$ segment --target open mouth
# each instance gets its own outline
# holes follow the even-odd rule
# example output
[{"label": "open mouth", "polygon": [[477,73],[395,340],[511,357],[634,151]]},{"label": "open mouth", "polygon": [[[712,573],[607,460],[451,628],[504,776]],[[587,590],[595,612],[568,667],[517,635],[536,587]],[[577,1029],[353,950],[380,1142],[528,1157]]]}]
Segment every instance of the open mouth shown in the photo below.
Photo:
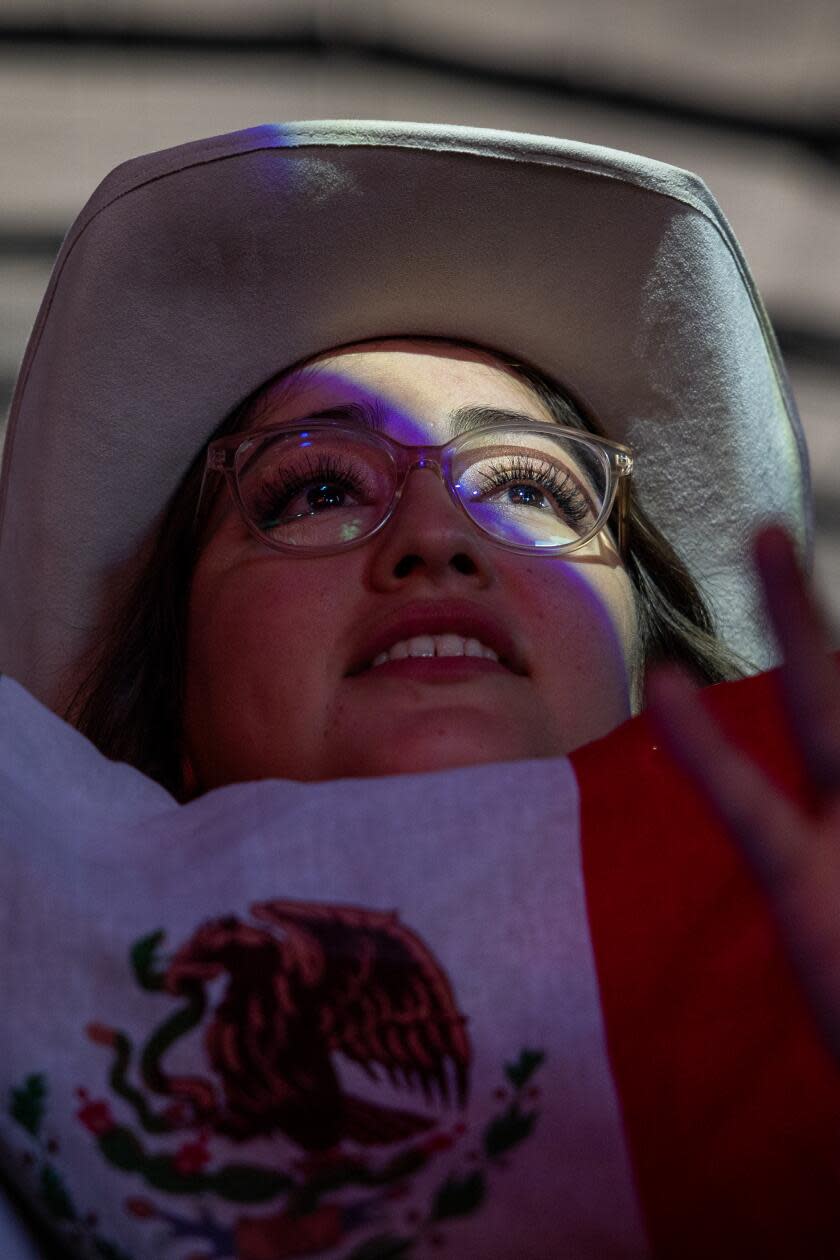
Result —
[{"label": "open mouth", "polygon": [[465,602],[446,601],[408,604],[383,619],[366,638],[351,661],[347,676],[373,676],[384,671],[396,674],[397,665],[402,672],[412,673],[419,669],[422,676],[445,675],[452,672],[471,678],[482,672],[483,665],[491,664],[495,673],[526,674],[527,669],[513,638],[498,618]]},{"label": "open mouth", "polygon": [[386,651],[382,651],[364,668],[369,669],[379,669],[383,665],[402,660],[471,660],[491,660],[496,663],[500,663],[499,654],[479,639],[468,639],[459,634],[415,635],[410,639],[400,639]]},{"label": "open mouth", "polygon": [[389,660],[376,666],[369,665],[353,676],[361,678],[392,678],[415,679],[423,681],[455,681],[473,679],[488,675],[501,675],[516,676],[503,662],[481,657],[457,656],[418,656]]}]

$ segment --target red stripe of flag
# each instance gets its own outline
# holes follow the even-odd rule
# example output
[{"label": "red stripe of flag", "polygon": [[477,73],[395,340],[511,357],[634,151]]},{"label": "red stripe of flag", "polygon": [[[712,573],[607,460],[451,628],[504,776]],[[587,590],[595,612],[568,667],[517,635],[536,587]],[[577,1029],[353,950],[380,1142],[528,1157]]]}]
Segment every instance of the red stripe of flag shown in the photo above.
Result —
[{"label": "red stripe of flag", "polygon": [[[789,965],[768,904],[733,844],[716,823],[700,795],[658,743],[645,714],[571,755],[581,791],[582,847],[587,903],[611,1059],[642,1204],[656,1257],[705,1260],[840,1257],[840,1070],[822,1044]],[[775,671],[703,690],[703,702],[720,723],[727,738],[743,749],[789,796],[803,804],[808,798],[803,773],[787,733]]]}]

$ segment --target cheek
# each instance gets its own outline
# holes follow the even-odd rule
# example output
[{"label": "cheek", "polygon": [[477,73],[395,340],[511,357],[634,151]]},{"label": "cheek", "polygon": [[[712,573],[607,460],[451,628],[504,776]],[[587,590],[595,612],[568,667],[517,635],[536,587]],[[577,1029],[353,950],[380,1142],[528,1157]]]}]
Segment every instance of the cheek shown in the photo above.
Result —
[{"label": "cheek", "polygon": [[287,581],[284,575],[266,562],[223,573],[196,573],[190,596],[187,635],[187,677],[190,684],[206,692],[229,693],[234,682],[253,698],[293,686],[303,687],[304,681],[315,675],[318,662],[312,646],[320,641],[319,627],[329,622],[329,602],[319,583],[310,583],[306,590],[299,571]]},{"label": "cheek", "polygon": [[540,669],[546,673],[546,681],[560,689],[569,684],[589,686],[592,701],[609,701],[617,695],[624,695],[632,674],[637,628],[632,586],[625,571],[619,568],[563,562],[552,572],[531,571],[527,600],[533,610],[532,619],[538,640]]}]

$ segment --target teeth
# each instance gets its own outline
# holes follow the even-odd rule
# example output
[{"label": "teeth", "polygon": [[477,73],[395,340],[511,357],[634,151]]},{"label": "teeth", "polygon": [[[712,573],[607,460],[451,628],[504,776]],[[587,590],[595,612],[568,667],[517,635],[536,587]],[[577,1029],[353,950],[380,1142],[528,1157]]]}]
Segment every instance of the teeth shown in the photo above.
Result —
[{"label": "teeth", "polygon": [[498,662],[499,658],[495,651],[474,638],[464,638],[456,633],[442,635],[420,635],[394,644],[389,651],[381,653],[373,660],[371,668],[391,660],[396,660],[408,657],[456,656],[463,655],[475,657],[483,657]]}]

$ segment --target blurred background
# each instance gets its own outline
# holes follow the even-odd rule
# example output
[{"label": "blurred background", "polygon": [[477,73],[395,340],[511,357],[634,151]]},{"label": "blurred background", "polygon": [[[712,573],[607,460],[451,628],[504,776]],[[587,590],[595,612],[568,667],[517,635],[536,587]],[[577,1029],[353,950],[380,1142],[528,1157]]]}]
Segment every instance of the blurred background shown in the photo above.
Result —
[{"label": "blurred background", "polygon": [[15,377],[62,238],[95,186],[115,165],[141,153],[265,122],[348,117],[450,122],[552,135],[636,152],[697,172],[713,191],[738,237],[769,310],[795,390],[811,454],[817,521],[815,581],[832,622],[834,646],[840,647],[840,1],[831,0],[235,0],[1,0],[0,25],[0,444]]}]

